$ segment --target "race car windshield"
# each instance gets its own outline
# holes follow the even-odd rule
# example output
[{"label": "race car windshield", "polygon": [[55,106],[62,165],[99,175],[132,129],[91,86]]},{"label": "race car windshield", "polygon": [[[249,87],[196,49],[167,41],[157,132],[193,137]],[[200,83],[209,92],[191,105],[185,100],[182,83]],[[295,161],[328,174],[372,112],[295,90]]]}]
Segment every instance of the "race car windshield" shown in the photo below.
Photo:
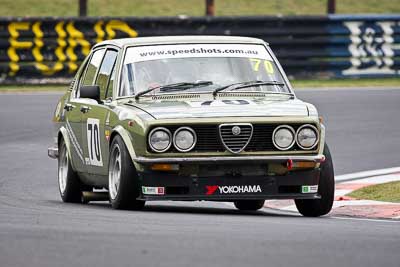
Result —
[{"label": "race car windshield", "polygon": [[[180,87],[186,92],[214,92],[220,88],[226,87],[227,91],[241,92],[246,91],[285,93],[290,93],[277,67],[265,47],[258,45],[228,45],[210,44],[206,45],[170,45],[143,47],[132,47],[127,49],[125,60],[122,71],[120,96],[126,96],[169,93],[172,91],[158,89],[173,84],[196,84],[207,81],[205,86]],[[231,87],[229,85],[245,83],[252,81],[262,81],[263,84],[256,86]],[[174,93],[179,92],[181,88],[177,88]]]}]

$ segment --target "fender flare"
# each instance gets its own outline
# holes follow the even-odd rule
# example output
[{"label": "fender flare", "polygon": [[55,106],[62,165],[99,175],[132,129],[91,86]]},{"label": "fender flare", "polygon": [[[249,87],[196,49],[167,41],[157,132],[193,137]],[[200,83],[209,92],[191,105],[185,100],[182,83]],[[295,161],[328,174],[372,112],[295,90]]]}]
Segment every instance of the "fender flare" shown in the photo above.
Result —
[{"label": "fender flare", "polygon": [[[134,148],[132,144],[132,138],[130,133],[120,125],[119,125],[112,129],[111,136],[111,141],[116,134],[120,135],[129,153],[132,160],[136,158],[136,154]],[[134,161],[132,162],[136,165]]]},{"label": "fender flare", "polygon": [[67,150],[70,161],[73,169],[76,170],[75,166],[74,165],[74,161],[71,152],[71,143],[69,138],[68,133],[65,127],[63,125],[59,130],[57,140],[57,146],[58,146],[60,142],[60,138],[62,137],[66,145]]},{"label": "fender flare", "polygon": [[321,129],[320,140],[319,139],[320,144],[318,154],[323,154],[325,143],[325,127],[322,123],[321,125]]},{"label": "fender flare", "polygon": [[[322,123],[321,125],[321,129],[320,138],[319,142],[320,142],[318,154],[323,155],[325,143],[325,127]],[[316,167],[320,167],[320,163],[319,162],[316,166]]]}]

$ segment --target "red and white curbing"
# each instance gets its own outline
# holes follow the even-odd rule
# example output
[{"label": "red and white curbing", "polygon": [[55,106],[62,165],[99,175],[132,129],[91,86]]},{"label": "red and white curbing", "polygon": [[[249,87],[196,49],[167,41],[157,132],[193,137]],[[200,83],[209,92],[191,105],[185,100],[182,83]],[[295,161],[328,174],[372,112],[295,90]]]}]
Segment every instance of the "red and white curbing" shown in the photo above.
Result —
[{"label": "red and white curbing", "polygon": [[[383,202],[379,201],[354,199],[346,196],[349,193],[360,188],[372,185],[377,184],[395,181],[400,181],[400,168],[392,168],[388,169],[378,170],[373,171],[350,174],[335,177],[336,181],[335,201],[330,216],[342,216],[366,218],[400,219],[400,203]],[[297,210],[293,200],[267,200],[265,206],[265,207],[288,211],[297,212]]]}]

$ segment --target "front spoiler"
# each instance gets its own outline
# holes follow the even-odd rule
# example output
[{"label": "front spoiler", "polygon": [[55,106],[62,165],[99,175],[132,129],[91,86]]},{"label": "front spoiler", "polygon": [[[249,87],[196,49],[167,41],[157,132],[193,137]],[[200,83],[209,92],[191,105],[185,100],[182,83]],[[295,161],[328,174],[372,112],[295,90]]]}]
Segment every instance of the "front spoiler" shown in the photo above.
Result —
[{"label": "front spoiler", "polygon": [[164,163],[196,163],[231,162],[249,162],[247,161],[256,162],[286,162],[291,159],[294,162],[303,161],[320,163],[325,160],[325,155],[309,155],[311,156],[303,155],[292,155],[278,156],[274,155],[258,156],[238,156],[234,156],[202,157],[193,157],[181,158],[173,157],[169,158],[165,157],[154,158],[142,157],[135,157],[132,161],[143,164]]},{"label": "front spoiler", "polygon": [[[199,200],[222,201],[229,201],[251,199],[317,199],[321,197],[317,192],[313,193],[304,193],[301,186],[310,186],[319,184],[320,168],[315,169],[289,172],[285,175],[249,175],[249,176],[225,174],[226,175],[211,175],[193,176],[189,174],[180,174],[154,171],[138,172],[142,192],[139,199],[146,200]],[[145,192],[146,188],[153,188],[163,188],[160,194],[152,192]]]},{"label": "front spoiler", "polygon": [[278,194],[270,195],[253,195],[242,196],[238,195],[232,196],[210,196],[200,195],[178,196],[165,196],[147,195],[143,195],[136,199],[138,200],[149,201],[163,201],[167,200],[176,201],[206,201],[227,202],[241,200],[258,200],[262,199],[266,200],[277,199],[321,199],[321,196],[317,193],[312,193],[310,194],[284,194],[276,195]]}]

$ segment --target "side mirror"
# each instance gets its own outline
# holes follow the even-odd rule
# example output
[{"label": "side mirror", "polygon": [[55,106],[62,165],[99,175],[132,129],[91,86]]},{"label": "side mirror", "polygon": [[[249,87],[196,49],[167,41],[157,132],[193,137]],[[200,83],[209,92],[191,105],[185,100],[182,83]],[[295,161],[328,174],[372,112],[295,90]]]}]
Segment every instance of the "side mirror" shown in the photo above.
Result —
[{"label": "side mirror", "polygon": [[87,98],[95,100],[98,102],[100,102],[100,87],[97,85],[92,85],[88,86],[81,86],[80,89],[80,98]]}]

